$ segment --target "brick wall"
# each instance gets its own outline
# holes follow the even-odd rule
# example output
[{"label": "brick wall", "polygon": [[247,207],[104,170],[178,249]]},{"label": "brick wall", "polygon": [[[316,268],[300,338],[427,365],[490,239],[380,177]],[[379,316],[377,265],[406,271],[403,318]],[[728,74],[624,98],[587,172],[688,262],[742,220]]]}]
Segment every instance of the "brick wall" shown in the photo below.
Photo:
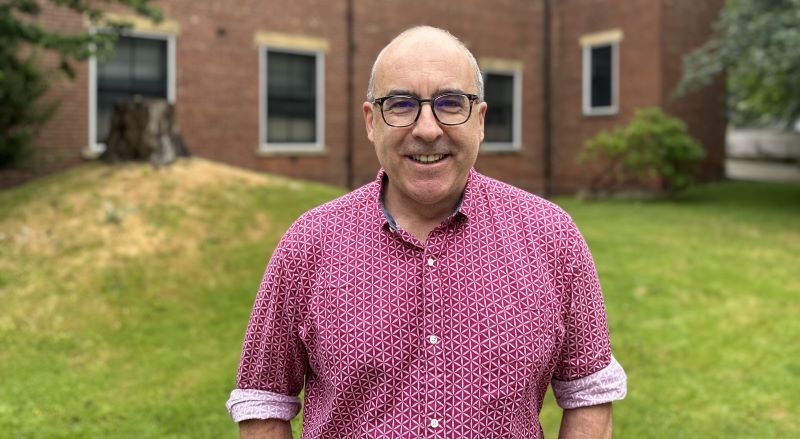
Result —
[{"label": "brick wall", "polygon": [[[274,3],[252,0],[229,2],[199,2],[188,0],[164,2],[165,15],[179,21],[181,30],[177,40],[177,71],[176,109],[186,144],[197,155],[247,168],[326,182],[338,185],[345,185],[344,164],[346,114],[342,112],[346,98],[346,36],[344,3],[309,0]],[[325,55],[325,152],[317,155],[262,157],[257,154],[259,143],[259,50],[253,38],[257,31],[269,31],[328,40],[330,50]]]},{"label": "brick wall", "polygon": [[[307,0],[270,5],[256,0],[229,2],[198,2],[190,0],[175,0],[157,3],[166,18],[177,22],[181,29],[176,38],[176,110],[185,143],[194,154],[248,168],[279,173],[341,185],[345,184],[344,163],[346,115],[344,111],[346,70],[344,3]],[[253,36],[260,30],[320,38],[328,41],[330,49],[325,58],[325,153],[308,156],[262,157],[258,155],[259,51]],[[23,172],[9,171],[0,173],[0,185],[7,186],[32,177],[64,169],[83,161],[81,152],[89,144],[89,63],[77,63],[75,80],[61,79],[54,84],[49,97],[59,99],[62,104],[55,118],[43,129],[37,144],[40,158],[34,169]],[[55,7],[46,7],[40,21],[49,28],[76,32],[85,30],[80,16]],[[133,15],[128,10],[117,8],[117,12]]]},{"label": "brick wall", "polygon": [[[559,193],[569,193],[580,189],[588,183],[589,177],[599,168],[589,165],[576,165],[576,159],[585,141],[599,132],[627,122],[636,108],[658,105],[661,99],[661,74],[658,48],[659,24],[659,13],[658,2],[651,0],[561,0],[555,3],[553,14],[553,59],[551,64],[553,81],[553,164],[554,192]],[[579,42],[582,35],[620,28],[624,36],[619,45],[619,114],[608,116],[584,116],[582,112],[582,48]]]},{"label": "brick wall", "polygon": [[[553,28],[553,134],[554,190],[559,193],[572,193],[588,183],[589,176],[598,171],[598,165],[576,165],[576,158],[586,140],[600,132],[628,122],[637,108],[657,106],[687,122],[691,134],[703,143],[708,156],[703,165],[704,179],[720,179],[723,175],[725,121],[724,116],[724,89],[720,80],[711,88],[678,100],[669,99],[680,78],[682,55],[708,39],[711,25],[725,0],[698,2],[690,0],[560,0],[554,9]],[[620,28],[624,36],[619,46],[619,113],[611,116],[583,116],[582,111],[582,50],[578,42],[582,34]]]},{"label": "brick wall", "polygon": [[[353,133],[353,180],[355,187],[372,180],[379,166],[372,145],[367,141],[360,105],[364,101],[371,65],[380,49],[398,33],[411,26],[424,24],[447,28],[472,50],[476,57],[509,60],[522,66],[522,146],[518,152],[481,152],[476,166],[480,171],[539,194],[544,190],[543,1],[499,0],[490,5],[478,0],[464,0],[454,7],[453,3],[392,0],[353,0],[354,66],[352,106],[348,107],[346,2],[300,0],[293,2],[268,2],[253,0],[205,2],[174,0],[159,3],[166,17],[180,27],[176,39],[176,111],[185,141],[193,154],[256,170],[273,172],[344,186],[347,182],[346,164],[348,120]],[[552,0],[551,47],[551,115],[554,191],[571,193],[584,185],[589,168],[574,163],[584,141],[601,130],[626,122],[637,107],[664,105],[666,96],[678,77],[680,55],[704,39],[722,0],[694,3],[690,0]],[[324,40],[329,45],[325,58],[325,151],[317,154],[259,155],[259,50],[253,38],[259,30]],[[75,81],[58,80],[51,94],[62,101],[61,111],[39,136],[41,164],[35,172],[0,172],[0,186],[78,164],[89,141],[88,64],[77,65]],[[584,34],[618,28],[625,34],[620,46],[620,113],[614,116],[589,117],[581,115],[582,51],[578,40]],[[668,111],[684,118],[710,151],[705,169],[709,177],[721,176],[724,127],[722,108],[723,90],[718,86],[701,94],[666,104]],[[84,29],[80,17],[49,6],[41,19],[48,27],[76,31]]]}]

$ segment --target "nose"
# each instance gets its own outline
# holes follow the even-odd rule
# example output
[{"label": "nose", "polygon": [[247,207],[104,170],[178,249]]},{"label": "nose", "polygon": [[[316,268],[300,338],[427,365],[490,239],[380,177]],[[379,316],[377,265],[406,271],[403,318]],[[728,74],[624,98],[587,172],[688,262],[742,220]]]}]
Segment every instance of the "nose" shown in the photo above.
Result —
[{"label": "nose", "polygon": [[427,105],[423,104],[421,110],[418,120],[414,125],[412,134],[417,137],[426,142],[432,142],[442,135],[443,132],[441,127],[434,116],[430,103],[426,103]]}]

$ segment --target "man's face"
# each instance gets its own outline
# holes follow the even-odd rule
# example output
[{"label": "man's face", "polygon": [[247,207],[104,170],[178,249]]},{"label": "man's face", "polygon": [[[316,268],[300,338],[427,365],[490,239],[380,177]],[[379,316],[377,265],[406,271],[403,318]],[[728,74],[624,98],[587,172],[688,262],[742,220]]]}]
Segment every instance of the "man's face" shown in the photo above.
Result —
[{"label": "man's face", "polygon": [[[433,210],[456,203],[464,188],[470,168],[474,165],[483,136],[483,127],[486,103],[473,103],[469,120],[464,124],[452,126],[440,125],[434,117],[430,105],[423,103],[417,123],[401,128],[388,126],[382,118],[379,106],[365,101],[363,109],[368,138],[374,144],[378,159],[390,179],[385,195],[391,203],[409,208],[429,207]],[[464,52],[452,42],[437,34],[426,36],[413,35],[389,48],[382,58],[377,68],[374,88],[376,97],[398,94],[414,96],[423,99],[433,98],[446,92],[477,94],[474,73]],[[435,162],[420,163],[420,155],[428,162],[434,155]]]}]

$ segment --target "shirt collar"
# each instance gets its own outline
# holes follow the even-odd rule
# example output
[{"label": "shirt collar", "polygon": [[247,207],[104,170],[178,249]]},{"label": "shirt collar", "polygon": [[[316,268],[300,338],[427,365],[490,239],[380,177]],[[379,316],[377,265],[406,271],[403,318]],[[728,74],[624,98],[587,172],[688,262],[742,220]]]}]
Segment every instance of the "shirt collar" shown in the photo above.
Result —
[{"label": "shirt collar", "polygon": [[[479,175],[475,169],[471,168],[468,174],[467,183],[455,210],[445,221],[449,221],[458,217],[470,218],[474,213],[475,206],[476,202],[475,198],[477,190]],[[375,182],[378,188],[377,200],[383,219],[383,224],[393,229],[397,229],[398,227],[395,220],[385,207],[384,200],[384,185],[388,178],[385,169],[381,168],[376,177]]]}]

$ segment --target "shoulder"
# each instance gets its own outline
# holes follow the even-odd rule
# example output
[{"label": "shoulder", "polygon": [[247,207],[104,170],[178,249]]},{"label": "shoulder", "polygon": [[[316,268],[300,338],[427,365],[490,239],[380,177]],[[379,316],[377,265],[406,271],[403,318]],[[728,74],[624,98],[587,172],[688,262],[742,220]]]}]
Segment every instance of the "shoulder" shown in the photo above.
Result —
[{"label": "shoulder", "polygon": [[504,182],[478,174],[477,186],[486,198],[488,208],[505,216],[513,222],[522,222],[528,227],[537,225],[544,226],[556,226],[560,229],[574,227],[574,222],[566,211],[553,202]]},{"label": "shoulder", "polygon": [[314,229],[332,222],[337,222],[351,220],[360,216],[366,216],[370,207],[374,207],[373,205],[376,201],[378,186],[377,182],[372,182],[342,196],[325,203],[306,212],[297,219],[287,233],[296,232],[296,229]]},{"label": "shoulder", "polygon": [[306,215],[312,218],[319,216],[330,217],[348,216],[361,213],[367,208],[376,202],[379,190],[379,183],[373,181],[342,196],[321,205],[307,212]]},{"label": "shoulder", "polygon": [[307,251],[311,247],[319,245],[344,229],[343,225],[351,225],[369,219],[370,210],[375,208],[374,204],[379,190],[375,181],[342,196],[325,203],[310,210],[301,215],[288,229],[281,240],[280,247]]}]

